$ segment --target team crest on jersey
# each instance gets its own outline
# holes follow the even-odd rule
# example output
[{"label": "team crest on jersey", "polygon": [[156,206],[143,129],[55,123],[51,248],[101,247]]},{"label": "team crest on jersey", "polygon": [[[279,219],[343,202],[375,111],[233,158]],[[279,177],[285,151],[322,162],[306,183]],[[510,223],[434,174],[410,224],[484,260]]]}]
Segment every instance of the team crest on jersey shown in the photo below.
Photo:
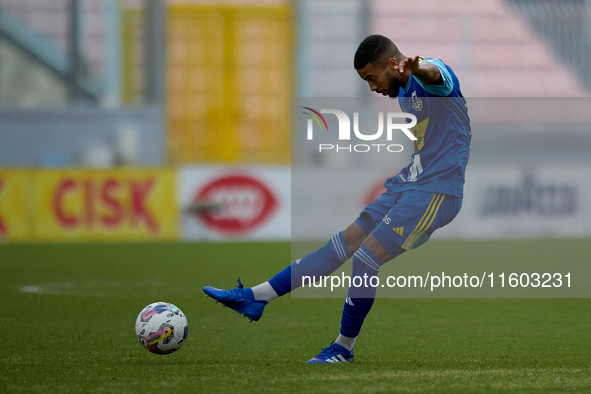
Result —
[{"label": "team crest on jersey", "polygon": [[412,96],[412,108],[417,111],[421,111],[423,107],[422,99],[421,101],[417,96],[416,91],[413,91]]}]

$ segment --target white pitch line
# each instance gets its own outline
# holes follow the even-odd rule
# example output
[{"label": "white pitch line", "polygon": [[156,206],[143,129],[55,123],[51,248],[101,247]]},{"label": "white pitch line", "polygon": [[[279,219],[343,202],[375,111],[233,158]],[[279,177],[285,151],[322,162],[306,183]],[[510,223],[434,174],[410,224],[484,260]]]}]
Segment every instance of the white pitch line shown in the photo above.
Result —
[{"label": "white pitch line", "polygon": [[34,285],[30,285],[28,286],[24,286],[20,287],[20,292],[25,293],[41,293],[41,288],[38,286]]},{"label": "white pitch line", "polygon": [[[76,283],[70,282],[40,284],[36,285],[24,285],[19,287],[20,293],[54,295],[59,295],[80,296],[84,297],[93,296],[100,296],[107,297],[115,295],[113,292],[117,293],[121,289],[129,289],[129,284],[121,282],[111,281],[92,281]],[[157,283],[136,283],[138,288],[154,288],[164,285]]]}]

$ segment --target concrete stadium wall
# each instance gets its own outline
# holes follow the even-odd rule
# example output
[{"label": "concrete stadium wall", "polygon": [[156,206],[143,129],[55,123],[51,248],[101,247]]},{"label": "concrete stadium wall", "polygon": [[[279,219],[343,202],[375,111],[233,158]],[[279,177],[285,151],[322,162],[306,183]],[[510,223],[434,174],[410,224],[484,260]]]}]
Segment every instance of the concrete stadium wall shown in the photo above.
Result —
[{"label": "concrete stadium wall", "polygon": [[0,109],[0,167],[54,167],[71,166],[108,167],[119,164],[126,164],[144,166],[162,166],[165,162],[165,139],[163,129],[163,118],[161,110],[153,108],[113,109],[89,108],[78,108],[74,109]]}]

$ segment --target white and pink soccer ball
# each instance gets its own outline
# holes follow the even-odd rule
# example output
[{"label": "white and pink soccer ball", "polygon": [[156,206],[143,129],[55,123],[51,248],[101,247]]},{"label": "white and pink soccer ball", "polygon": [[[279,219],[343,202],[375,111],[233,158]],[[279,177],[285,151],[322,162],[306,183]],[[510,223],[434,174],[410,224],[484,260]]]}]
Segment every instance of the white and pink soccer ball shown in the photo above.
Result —
[{"label": "white and pink soccer ball", "polygon": [[135,327],[136,335],[143,346],[152,353],[161,354],[169,354],[174,352],[180,348],[184,343],[188,334],[188,323],[186,317],[179,308],[172,304],[164,302],[157,302],[149,305],[143,309],[137,317]]}]

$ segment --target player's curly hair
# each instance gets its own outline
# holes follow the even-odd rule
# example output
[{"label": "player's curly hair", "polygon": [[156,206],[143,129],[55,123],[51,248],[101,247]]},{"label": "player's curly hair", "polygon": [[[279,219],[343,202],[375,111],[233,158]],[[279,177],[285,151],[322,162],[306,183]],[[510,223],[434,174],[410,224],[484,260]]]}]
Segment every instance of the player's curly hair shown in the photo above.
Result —
[{"label": "player's curly hair", "polygon": [[354,58],[354,66],[356,70],[362,69],[369,63],[374,64],[382,59],[387,53],[391,57],[396,56],[399,52],[399,51],[395,44],[387,37],[380,35],[370,35],[363,40],[356,51]]}]

